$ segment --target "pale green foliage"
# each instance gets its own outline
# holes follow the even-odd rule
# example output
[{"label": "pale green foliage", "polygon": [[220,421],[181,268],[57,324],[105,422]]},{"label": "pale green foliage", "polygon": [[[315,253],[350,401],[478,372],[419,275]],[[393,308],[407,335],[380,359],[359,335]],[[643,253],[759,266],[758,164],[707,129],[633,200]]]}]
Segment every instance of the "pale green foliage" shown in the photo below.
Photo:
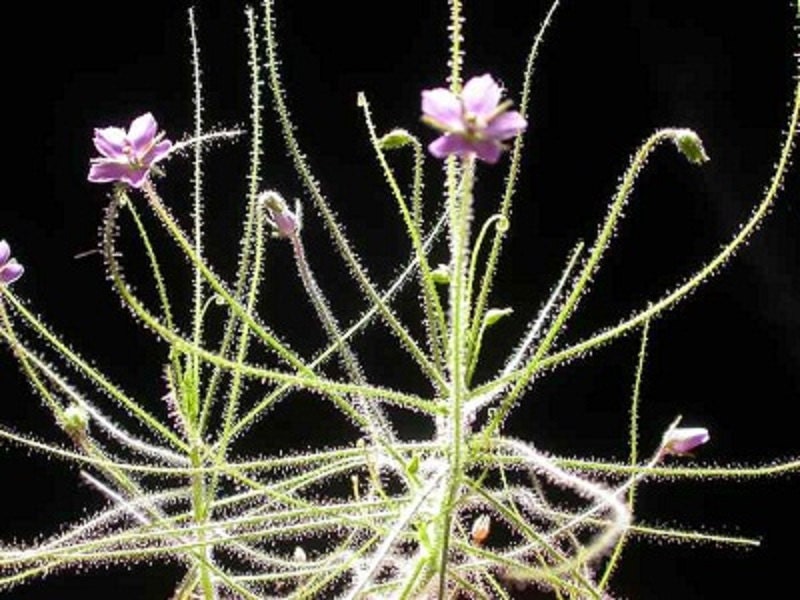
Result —
[{"label": "pale green foliage", "polygon": [[[192,138],[177,147],[193,151],[192,231],[184,231],[151,181],[137,194],[117,185],[104,220],[102,248],[113,287],[140,322],[167,345],[164,374],[172,419],[161,419],[81,358],[7,287],[0,287],[0,335],[74,447],[54,446],[2,429],[1,438],[80,465],[85,481],[108,500],[108,508],[43,541],[26,546],[4,544],[0,553],[0,590],[61,570],[76,570],[103,563],[177,559],[186,569],[175,598],[456,598],[510,598],[515,584],[539,585],[560,598],[603,598],[625,543],[632,535],[752,546],[750,539],[647,526],[635,513],[635,490],[650,479],[756,477],[800,470],[800,461],[752,468],[678,467],[664,463],[663,442],[639,439],[638,418],[649,323],[709,278],[744,242],[774,202],[787,166],[800,110],[799,85],[778,164],[763,199],[732,240],[682,284],[619,323],[570,345],[555,346],[600,266],[640,171],[661,143],[669,140],[694,164],[708,160],[698,135],[686,129],[662,129],[649,136],[634,154],[593,242],[577,243],[551,295],[498,372],[483,383],[473,382],[485,337],[513,308],[490,306],[491,289],[510,218],[520,166],[521,137],[511,147],[505,190],[496,214],[472,235],[473,180],[480,165],[469,159],[447,161],[444,181],[423,183],[424,154],[420,143],[408,130],[377,125],[365,94],[358,97],[371,144],[414,251],[393,284],[383,291],[370,279],[313,175],[295,134],[281,81],[272,4],[267,0],[261,22],[251,10],[247,14],[251,74],[250,169],[237,275],[231,283],[216,275],[203,247],[203,182],[209,141],[237,133],[205,130],[195,15],[190,15],[195,91],[195,128]],[[301,281],[329,343],[311,358],[296,353],[257,312],[267,245],[286,241],[270,236],[268,211],[287,207],[279,192],[261,190],[262,68],[288,152],[307,193],[355,283],[364,313],[350,325],[339,322],[316,279],[299,229],[288,237]],[[537,377],[638,327],[642,334],[630,415],[630,458],[627,464],[555,457],[503,433],[503,423]],[[358,443],[255,458],[237,455],[232,442],[249,434],[257,420],[270,425],[270,408],[308,390],[343,413],[360,434]],[[379,322],[388,328],[430,383],[425,395],[368,381],[353,343],[354,336]],[[153,213],[192,270],[191,334],[182,334],[155,246],[139,210]],[[115,245],[126,214],[138,233],[157,289],[158,307],[147,306],[126,281]],[[385,404],[417,411],[432,422],[433,435],[424,441],[405,441],[390,421]],[[399,290],[417,285],[425,318],[423,340],[414,335],[392,306]],[[463,60],[461,4],[451,1],[450,87],[460,90]],[[527,60],[519,111],[527,113],[536,54],[558,2],[547,15]],[[412,152],[412,173],[399,175],[392,166],[391,152]],[[437,222],[425,227],[422,206],[444,197]],[[137,433],[125,430],[111,415],[121,410],[137,421]],[[432,264],[432,249],[447,245],[448,264]],[[70,370],[64,376],[43,357],[53,355]],[[569,500],[549,501],[556,487]]]}]

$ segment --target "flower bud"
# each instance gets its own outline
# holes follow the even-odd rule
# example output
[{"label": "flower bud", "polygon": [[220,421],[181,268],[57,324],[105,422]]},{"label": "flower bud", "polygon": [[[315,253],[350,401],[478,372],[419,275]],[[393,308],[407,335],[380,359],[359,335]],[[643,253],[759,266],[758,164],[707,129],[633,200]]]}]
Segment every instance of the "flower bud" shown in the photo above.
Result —
[{"label": "flower bud", "polygon": [[15,259],[11,257],[11,250],[9,244],[4,240],[0,240],[0,284],[8,284],[12,283],[21,277],[24,271],[23,266],[18,263]]},{"label": "flower bud", "polygon": [[307,554],[301,546],[295,546],[293,553],[293,560],[297,562],[303,563],[307,561]]},{"label": "flower bud", "polygon": [[450,280],[450,271],[448,265],[440,264],[435,269],[431,271],[431,275],[433,282],[437,284],[444,285],[449,284]]},{"label": "flower bud", "polygon": [[509,307],[500,309],[494,308],[489,309],[486,313],[483,320],[483,324],[485,327],[489,327],[493,325],[503,318],[513,313],[513,309]]},{"label": "flower bud", "polygon": [[709,441],[710,437],[708,429],[699,427],[691,427],[687,428],[673,428],[667,432],[662,442],[662,452],[665,454],[680,455],[685,455]]},{"label": "flower bud", "polygon": [[695,132],[690,129],[676,129],[673,133],[673,141],[680,152],[693,164],[702,164],[708,161],[709,157],[706,153],[701,139]]},{"label": "flower bud", "polygon": [[490,516],[486,514],[483,514],[476,518],[472,525],[470,534],[473,543],[477,546],[481,546],[489,536],[491,524],[491,520]]},{"label": "flower bud", "polygon": [[62,421],[61,425],[64,430],[74,441],[78,442],[86,438],[88,430],[90,418],[88,412],[84,407],[77,404],[72,404],[64,410],[62,417]]},{"label": "flower bud", "polygon": [[271,191],[267,191],[262,193],[259,197],[259,201],[265,208],[269,215],[270,221],[274,229],[274,233],[279,237],[290,237],[296,234],[300,230],[301,224],[301,214],[299,202],[297,203],[295,213],[290,210],[281,196],[277,192]]},{"label": "flower bud", "polygon": [[379,139],[378,143],[381,149],[388,150],[392,150],[404,147],[412,142],[413,138],[409,132],[403,129],[394,129]]}]

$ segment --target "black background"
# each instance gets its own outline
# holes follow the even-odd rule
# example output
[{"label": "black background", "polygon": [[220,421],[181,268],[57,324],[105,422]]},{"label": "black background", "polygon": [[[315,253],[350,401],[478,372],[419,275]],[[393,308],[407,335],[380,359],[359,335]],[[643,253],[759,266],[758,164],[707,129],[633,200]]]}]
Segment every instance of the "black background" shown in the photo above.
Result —
[{"label": "black background", "polygon": [[[491,334],[485,374],[500,363],[520,328],[544,301],[576,239],[590,240],[632,151],[657,127],[692,126],[703,138],[712,161],[701,168],[689,165],[668,146],[659,150],[641,179],[607,260],[564,339],[574,341],[629,314],[687,277],[731,237],[760,199],[777,156],[792,90],[797,45],[791,2],[736,3],[617,1],[565,3],[548,37],[536,71],[522,182],[494,303],[515,308],[515,315]],[[4,198],[0,205],[0,231],[28,272],[14,287],[84,354],[135,393],[159,403],[164,348],[139,331],[106,284],[100,257],[73,258],[94,247],[108,189],[86,182],[92,127],[126,123],[148,109],[176,140],[193,126],[186,3],[142,0],[135,3],[73,3],[65,15],[47,14],[31,3],[2,25],[6,108]],[[720,274],[654,325],[643,387],[642,446],[652,449],[669,420],[682,413],[687,424],[707,426],[713,438],[701,457],[713,462],[756,463],[796,456],[800,448],[794,411],[800,395],[800,281],[798,274],[800,216],[796,171],[765,224]],[[445,84],[447,6],[444,2],[326,3],[292,0],[277,6],[284,72],[298,133],[319,179],[376,281],[386,282],[409,249],[368,145],[355,97],[358,90],[367,92],[380,130],[402,125],[427,140],[433,136],[418,121],[420,90]],[[798,476],[758,482],[650,484],[639,495],[642,521],[759,537],[763,547],[749,551],[637,541],[629,547],[615,587],[621,598],[763,597],[767,583],[788,594],[797,532]],[[554,453],[624,459],[627,406],[638,340],[631,335],[543,379],[517,410],[508,430]],[[103,501],[79,482],[77,468],[3,445],[2,538],[28,540],[77,518]],[[202,0],[197,3],[208,123],[228,127],[246,124],[249,103],[242,3]],[[547,3],[475,2],[466,7],[466,75],[493,72],[517,99],[524,59]],[[223,276],[232,273],[246,169],[246,143],[220,145],[208,155],[208,254]],[[15,598],[167,598],[179,571],[153,564],[131,570],[102,568],[82,575],[59,575],[6,594]],[[302,400],[268,418],[247,442],[254,452],[333,441],[346,430],[333,413],[313,399]],[[264,315],[299,352],[311,353],[321,342],[282,248],[274,249]],[[6,352],[0,363],[1,424],[62,442]],[[305,237],[322,284],[345,321],[364,304],[352,302],[355,286],[333,257],[319,221],[309,209]],[[368,373],[376,380],[411,390],[420,377],[381,331],[363,337]],[[267,128],[265,183],[292,198],[303,193],[284,156],[276,126]],[[176,213],[188,214],[188,167],[172,160],[164,192]],[[478,218],[490,214],[500,189],[506,162],[481,172],[477,193]],[[440,199],[439,172],[431,161],[425,199],[430,214]],[[27,31],[21,43],[10,36]]]}]

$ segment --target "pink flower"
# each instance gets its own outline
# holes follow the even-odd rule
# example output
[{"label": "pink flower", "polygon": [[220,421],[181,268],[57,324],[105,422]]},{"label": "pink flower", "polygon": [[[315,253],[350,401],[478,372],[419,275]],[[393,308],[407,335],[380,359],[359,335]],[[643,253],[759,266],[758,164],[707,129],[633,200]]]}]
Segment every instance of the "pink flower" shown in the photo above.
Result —
[{"label": "pink flower", "polygon": [[508,110],[511,101],[500,102],[502,91],[490,74],[471,79],[465,84],[459,97],[444,87],[422,91],[423,122],[444,133],[427,147],[432,155],[440,159],[452,154],[462,157],[472,154],[488,163],[496,163],[505,147],[503,141],[513,138],[526,128],[527,123],[520,113]]},{"label": "pink flower", "polygon": [[682,455],[688,454],[696,448],[708,442],[710,438],[709,432],[706,428],[694,427],[688,428],[675,428],[667,432],[662,444],[662,451],[665,454]]},{"label": "pink flower", "polygon": [[5,284],[9,284],[20,278],[24,272],[24,267],[18,263],[14,258],[11,258],[11,252],[9,244],[4,240],[0,240],[0,285]]},{"label": "pink flower", "polygon": [[164,133],[157,133],[157,124],[152,114],[147,113],[135,119],[127,131],[118,127],[95,128],[93,143],[102,156],[92,159],[88,177],[88,181],[102,183],[116,181],[123,181],[136,188],[141,188],[152,165],[166,157],[172,148],[172,142],[163,138]]}]

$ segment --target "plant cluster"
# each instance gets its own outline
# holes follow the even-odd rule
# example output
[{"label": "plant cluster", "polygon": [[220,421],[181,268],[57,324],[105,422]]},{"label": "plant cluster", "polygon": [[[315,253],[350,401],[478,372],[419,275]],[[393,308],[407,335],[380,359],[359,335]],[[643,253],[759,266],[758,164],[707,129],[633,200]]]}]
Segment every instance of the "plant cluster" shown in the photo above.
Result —
[{"label": "plant cluster", "polygon": [[[513,598],[518,588],[537,587],[559,598],[610,598],[612,577],[627,541],[633,536],[736,545],[757,544],[748,538],[651,526],[636,512],[636,488],[650,480],[766,476],[800,470],[800,461],[753,467],[688,466],[681,460],[710,441],[708,428],[683,425],[678,415],[657,440],[639,438],[639,401],[650,323],[708,279],[739,249],[773,204],[788,166],[800,110],[800,80],[774,176],[757,208],[720,252],[677,287],[613,326],[568,345],[562,335],[598,271],[638,178],[653,152],[670,145],[696,168],[708,160],[700,138],[690,129],[666,128],[653,132],[633,154],[593,241],[575,244],[550,295],[522,331],[499,371],[479,380],[479,366],[493,326],[512,311],[492,304],[492,289],[509,227],[520,170],[535,58],[558,5],[555,1],[532,45],[519,97],[508,96],[491,74],[464,77],[461,2],[452,0],[450,75],[445,86],[420,92],[422,120],[440,135],[424,142],[408,129],[379,127],[366,94],[358,99],[374,155],[405,228],[412,253],[389,286],[376,285],[347,237],[298,143],[281,80],[272,0],[265,0],[263,16],[246,10],[251,76],[250,159],[236,276],[227,281],[214,269],[204,247],[203,182],[215,142],[240,139],[243,132],[205,130],[194,12],[190,12],[195,80],[195,130],[184,141],[173,142],[149,112],[135,118],[128,127],[96,128],[88,179],[111,189],[102,229],[101,249],[113,288],[138,321],[164,344],[161,400],[134,397],[81,356],[16,293],[24,270],[5,241],[0,242],[0,338],[65,436],[68,445],[47,444],[4,427],[0,439],[79,465],[83,480],[107,500],[105,509],[41,541],[0,546],[0,589],[8,589],[54,572],[104,564],[170,560],[185,566],[175,599],[341,598],[346,599]],[[508,418],[534,385],[551,371],[629,333],[641,338],[631,401],[627,463],[556,456],[503,430]],[[343,323],[334,313],[312,269],[316,250],[305,247],[302,207],[265,185],[262,145],[265,86],[299,178],[335,249],[349,270],[363,311],[354,322]],[[308,391],[348,417],[358,442],[261,456],[242,455],[236,443],[270,422],[272,408]],[[269,244],[289,244],[298,276],[328,341],[311,356],[301,355],[258,311]],[[389,387],[366,377],[356,337],[377,323],[388,329],[428,382],[425,393]],[[127,280],[117,244],[122,227],[134,230],[152,277],[155,303],[145,300]],[[154,242],[153,221],[163,229],[191,272],[192,294],[188,307],[177,305],[162,266],[164,248]],[[193,165],[193,209],[187,220],[161,191],[171,162],[189,155]],[[505,171],[505,189],[490,219],[475,224],[476,176]],[[390,417],[397,409],[417,412],[430,422],[432,434],[423,440],[405,435]],[[400,291],[414,288],[423,314],[420,328],[410,326],[394,305]],[[400,172],[392,159],[400,152],[411,155],[411,173]],[[439,180],[422,184],[431,159],[441,167]]]}]

